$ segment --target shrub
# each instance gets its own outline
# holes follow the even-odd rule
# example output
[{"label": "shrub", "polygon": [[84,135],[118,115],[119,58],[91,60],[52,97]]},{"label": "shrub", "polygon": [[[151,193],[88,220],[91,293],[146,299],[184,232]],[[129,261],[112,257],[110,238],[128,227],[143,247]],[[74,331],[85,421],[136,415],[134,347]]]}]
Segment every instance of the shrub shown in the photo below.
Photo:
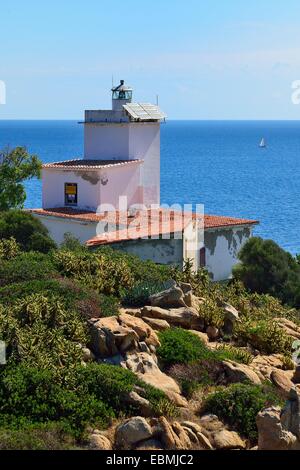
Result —
[{"label": "shrub", "polygon": [[100,316],[103,317],[117,316],[119,314],[119,310],[121,306],[120,303],[119,299],[113,296],[107,296],[103,294],[102,294],[98,297],[100,297]]},{"label": "shrub", "polygon": [[224,324],[224,313],[222,309],[218,306],[216,301],[212,299],[209,298],[204,300],[199,309],[199,313],[201,318],[203,318],[206,327],[211,326],[213,326],[217,328],[221,328]]},{"label": "shrub", "polygon": [[0,260],[8,260],[14,258],[18,255],[20,254],[20,247],[19,245],[13,237],[8,238],[10,239],[4,239],[0,240]]},{"label": "shrub", "polygon": [[99,426],[106,426],[114,415],[112,410],[104,403],[93,396],[76,393],[75,391],[68,389],[57,382],[55,373],[48,370],[41,370],[21,364],[15,367],[6,369],[2,374],[0,384],[0,414],[2,425],[18,429],[23,425],[27,425],[51,421],[55,421],[61,423],[64,429],[76,436],[80,436],[88,424],[93,424]]},{"label": "shrub", "polygon": [[286,303],[296,307],[300,307],[300,266],[292,255],[280,248],[276,243],[271,240],[264,240],[258,237],[252,237],[244,246],[240,252],[239,257],[241,263],[234,268],[234,275],[237,279],[241,280],[250,291],[260,293],[267,293],[278,298]]},{"label": "shrub", "polygon": [[69,434],[67,434],[60,423],[52,422],[46,422],[48,423],[30,424],[23,424],[18,429],[7,427],[0,427],[0,450],[65,450],[76,449],[76,443],[74,438]]},{"label": "shrub", "polygon": [[48,256],[41,253],[29,252],[31,253],[22,253],[18,256],[10,260],[0,262],[0,287],[14,283],[15,283],[37,279],[41,280],[44,279],[48,279],[56,275],[55,269],[51,261]]},{"label": "shrub", "polygon": [[17,301],[14,305],[5,308],[0,306],[0,338],[6,342],[8,358],[10,362],[25,362],[30,365],[44,369],[48,368],[57,371],[63,367],[69,367],[80,363],[83,354],[77,344],[86,344],[88,339],[85,324],[78,313],[72,310],[66,310],[56,297],[47,298],[40,294],[33,294]]},{"label": "shrub", "polygon": [[253,357],[249,352],[244,349],[228,344],[222,343],[224,344],[220,344],[214,352],[215,357],[219,358],[219,360],[231,360],[240,363],[247,364],[247,365],[251,363],[253,359]]},{"label": "shrub", "polygon": [[233,384],[211,394],[206,399],[202,408],[202,412],[215,414],[221,419],[234,428],[243,435],[251,440],[257,439],[256,417],[259,412],[263,409],[273,405],[281,404],[280,400],[273,390],[270,386],[264,386],[245,384]]},{"label": "shrub", "polygon": [[188,364],[201,359],[205,359],[210,356],[210,352],[203,342],[194,334],[186,330],[179,328],[173,328],[171,329],[165,330],[159,333],[159,337],[161,344],[157,351],[158,356],[164,366],[168,367],[174,364]]},{"label": "shrub", "polygon": [[122,303],[127,306],[140,307],[145,306],[148,302],[151,295],[162,291],[166,288],[164,283],[140,282],[133,287],[126,292],[122,299]]},{"label": "shrub", "polygon": [[[81,285],[77,282],[70,279],[59,278],[53,279],[35,280],[13,284],[0,288],[0,302],[7,305],[12,305],[17,301],[31,294],[41,294],[46,297],[56,296],[64,307],[68,309],[73,309],[81,313],[85,318],[98,317],[102,316],[102,309],[107,310],[105,303],[107,297],[98,295],[96,292]],[[113,304],[111,307],[111,312],[113,309]]]},{"label": "shrub", "polygon": [[8,210],[10,211],[0,212],[0,239],[3,238],[8,239],[12,236],[16,240],[24,251],[37,251],[45,253],[56,247],[55,243],[50,237],[47,229],[40,221],[29,213],[19,210]]},{"label": "shrub", "polygon": [[168,374],[180,384],[183,395],[188,399],[192,398],[193,393],[200,388],[208,388],[213,385],[218,385],[221,368],[220,362],[212,359],[208,359],[189,364],[175,364],[169,369]]},{"label": "shrub", "polygon": [[276,321],[267,319],[268,320],[257,320],[248,318],[235,326],[235,338],[241,343],[245,344],[250,343],[254,348],[258,349],[261,353],[270,354],[282,353],[284,354],[291,355],[292,349],[292,340],[278,324]]},{"label": "shrub", "polygon": [[106,295],[114,295],[118,297],[122,296],[125,290],[133,286],[133,277],[125,261],[120,260],[116,261],[105,254],[99,253],[93,253],[86,250],[72,252],[67,250],[62,249],[53,253],[53,260],[57,268],[62,275],[76,279],[82,284],[86,286]]}]

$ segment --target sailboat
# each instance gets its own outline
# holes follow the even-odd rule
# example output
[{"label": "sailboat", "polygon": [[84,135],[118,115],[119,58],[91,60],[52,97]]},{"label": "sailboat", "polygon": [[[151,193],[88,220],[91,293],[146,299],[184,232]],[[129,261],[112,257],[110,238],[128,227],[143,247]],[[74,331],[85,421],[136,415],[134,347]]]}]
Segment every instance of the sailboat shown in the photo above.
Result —
[{"label": "sailboat", "polygon": [[266,147],[266,143],[264,138],[263,137],[259,145],[260,148],[265,148]]}]

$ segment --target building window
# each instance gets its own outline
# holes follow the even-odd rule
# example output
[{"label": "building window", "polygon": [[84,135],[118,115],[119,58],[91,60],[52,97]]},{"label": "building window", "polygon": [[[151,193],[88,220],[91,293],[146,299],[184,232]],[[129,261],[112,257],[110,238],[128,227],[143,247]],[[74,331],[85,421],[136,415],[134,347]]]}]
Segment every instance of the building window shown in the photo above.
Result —
[{"label": "building window", "polygon": [[205,247],[204,247],[200,249],[200,268],[204,268],[206,265],[206,251]]},{"label": "building window", "polygon": [[77,205],[78,199],[78,191],[77,184],[75,183],[65,183],[65,205],[70,205],[74,206]]}]

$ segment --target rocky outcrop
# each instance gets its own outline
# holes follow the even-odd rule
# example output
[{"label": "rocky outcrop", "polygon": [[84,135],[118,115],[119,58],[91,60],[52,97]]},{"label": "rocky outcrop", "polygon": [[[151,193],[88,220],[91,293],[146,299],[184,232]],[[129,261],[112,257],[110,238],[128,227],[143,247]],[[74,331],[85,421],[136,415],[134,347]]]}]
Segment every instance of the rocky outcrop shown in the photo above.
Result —
[{"label": "rocky outcrop", "polygon": [[142,317],[143,321],[144,321],[154,330],[158,331],[162,331],[170,328],[170,325],[166,320],[154,318]]},{"label": "rocky outcrop", "polygon": [[150,295],[149,300],[151,305],[164,308],[174,308],[185,307],[187,306],[184,299],[184,293],[180,287],[174,282],[170,288],[156,294]]},{"label": "rocky outcrop", "polygon": [[279,407],[272,407],[264,410],[259,413],[256,420],[258,431],[258,450],[300,450],[300,397],[295,389],[291,389],[288,399],[284,408],[281,412]]},{"label": "rocky outcrop", "polygon": [[90,320],[91,344],[91,348],[98,358],[105,358],[115,356],[119,354],[123,354],[132,349],[139,349],[138,345],[144,343],[145,343],[147,347],[152,347],[156,348],[160,344],[157,335],[154,331],[148,324],[138,317],[134,317],[125,313],[123,313],[118,316]]},{"label": "rocky outcrop", "polygon": [[226,382],[229,383],[246,382],[250,382],[254,384],[261,384],[261,380],[254,370],[253,370],[248,366],[244,364],[236,363],[233,361],[222,361],[222,365],[225,371]]},{"label": "rocky outcrop", "polygon": [[223,333],[228,335],[232,335],[235,327],[236,323],[240,321],[238,311],[231,305],[225,302],[222,305],[224,313],[224,324],[222,329]]},{"label": "rocky outcrop", "polygon": [[226,429],[222,429],[222,430],[218,432],[213,435],[213,441],[215,449],[224,450],[243,449],[247,448],[245,443],[235,431],[230,431]]},{"label": "rocky outcrop", "polygon": [[252,361],[250,366],[257,374],[261,376],[265,379],[271,380],[271,375],[273,371],[277,369],[282,370],[284,369],[284,359],[282,354],[274,354],[269,356],[265,355],[257,355]]},{"label": "rocky outcrop", "polygon": [[126,421],[117,427],[115,435],[115,443],[117,448],[129,449],[133,447],[138,443],[144,440],[146,440],[152,437],[153,433],[151,428],[147,421],[142,417],[134,417]]},{"label": "rocky outcrop", "polygon": [[178,406],[187,406],[187,402],[181,395],[181,391],[179,385],[170,377],[159,369],[157,362],[155,357],[147,353],[137,352],[127,353],[124,361],[121,365],[133,372],[145,382],[161,390]]},{"label": "rocky outcrop", "polygon": [[291,381],[286,372],[278,369],[274,369],[276,370],[273,370],[270,377],[273,383],[279,390],[284,398],[286,399],[289,397],[290,391],[294,386],[293,382]]},{"label": "rocky outcrop", "polygon": [[92,450],[112,450],[112,445],[110,441],[101,431],[95,430],[90,434],[90,435],[88,439],[89,448]]},{"label": "rocky outcrop", "polygon": [[142,310],[142,317],[152,318],[157,319],[165,320],[169,324],[173,326],[177,326],[182,327],[188,329],[203,329],[203,320],[201,319],[197,310],[191,307],[173,308],[168,310],[160,307],[154,306],[145,306]]},{"label": "rocky outcrop", "polygon": [[296,340],[300,339],[300,327],[298,326],[293,322],[292,321],[285,318],[275,318],[274,321],[276,321],[279,326],[284,330],[286,334]]}]

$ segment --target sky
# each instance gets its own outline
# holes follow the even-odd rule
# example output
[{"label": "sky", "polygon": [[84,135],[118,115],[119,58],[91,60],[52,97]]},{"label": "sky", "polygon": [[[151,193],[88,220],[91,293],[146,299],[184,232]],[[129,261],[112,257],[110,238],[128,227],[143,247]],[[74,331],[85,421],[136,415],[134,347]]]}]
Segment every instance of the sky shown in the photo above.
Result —
[{"label": "sky", "polygon": [[109,109],[112,76],[115,84],[122,78],[134,88],[134,101],[155,102],[158,94],[160,105],[170,119],[300,119],[300,106],[292,103],[292,83],[300,78],[300,0],[171,0],[115,0],[111,2],[100,0],[36,0],[0,0],[0,80],[6,85],[6,105],[0,105],[0,119],[82,119],[84,109]]}]

